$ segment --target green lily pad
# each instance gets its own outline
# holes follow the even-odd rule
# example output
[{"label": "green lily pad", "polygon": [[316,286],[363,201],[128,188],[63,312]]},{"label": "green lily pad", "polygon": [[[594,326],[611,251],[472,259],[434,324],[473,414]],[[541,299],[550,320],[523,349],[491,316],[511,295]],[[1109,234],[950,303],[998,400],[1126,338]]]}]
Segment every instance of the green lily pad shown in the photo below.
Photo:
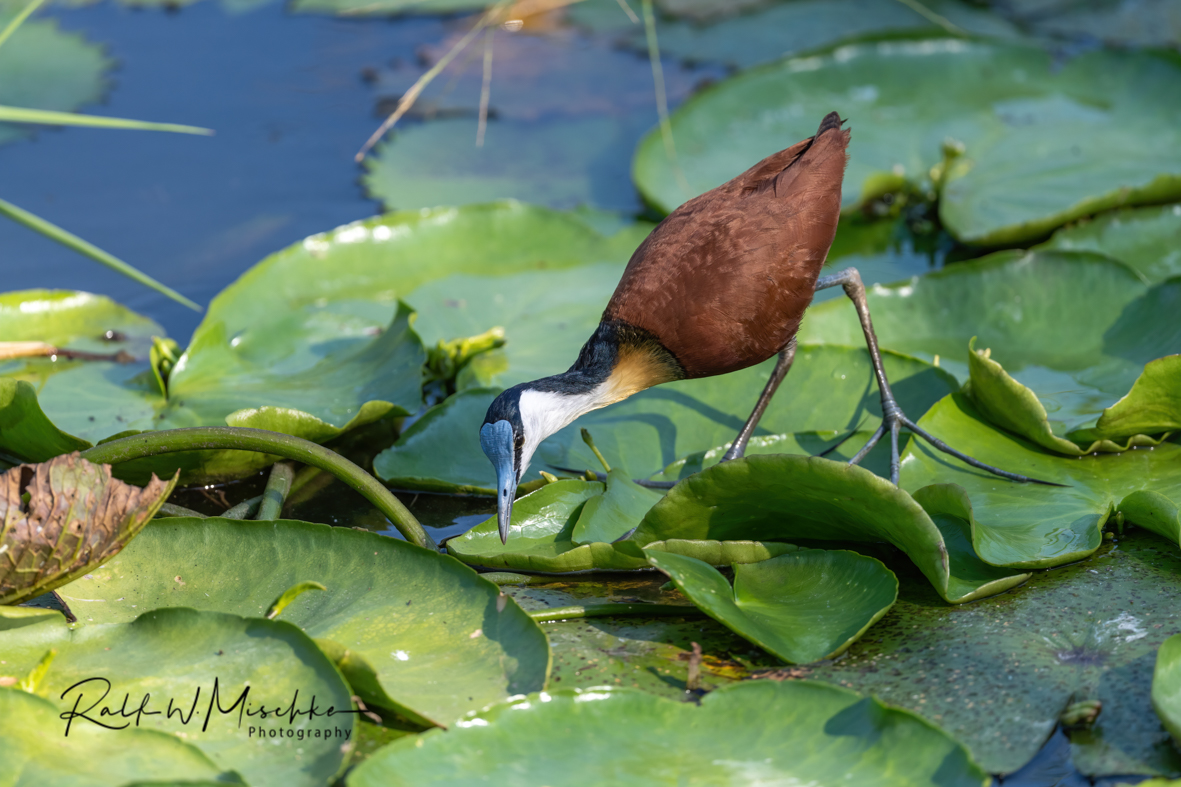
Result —
[{"label": "green lily pad", "polygon": [[[738,68],[748,68],[785,57],[797,55],[859,37],[896,35],[941,34],[944,30],[929,19],[896,0],[796,0],[768,5],[751,13],[737,14],[704,26],[696,19],[666,23],[658,28],[660,49],[663,54],[695,62],[718,62]],[[981,36],[1016,37],[1016,28],[1002,17],[953,0],[923,2],[927,8],[966,32]],[[629,37],[629,43],[638,47],[644,37],[641,29]]]},{"label": "green lily pad", "polygon": [[[988,348],[1016,381],[1031,389],[1046,408],[1053,433],[1063,435],[1092,426],[1104,409],[1128,392],[1149,361],[1181,351],[1181,333],[1175,317],[1181,295],[1181,278],[1149,287],[1130,269],[1113,260],[1085,252],[1043,251],[1027,253],[1008,251],[952,266],[914,281],[872,288],[866,296],[878,336],[883,346],[929,359],[939,356],[940,366],[967,381],[965,349],[975,335],[978,347]],[[861,329],[851,304],[834,300],[811,309],[800,333],[801,341],[848,344],[860,338]]]},{"label": "green lily pad", "polygon": [[154,477],[144,490],[111,478],[109,466],[91,464],[74,453],[36,465],[23,465],[4,472],[0,478],[0,559],[0,604],[16,604],[55,589],[112,558],[148,523],[175,488],[175,479],[165,482]]},{"label": "green lily pad", "polygon": [[1152,687],[1152,697],[1153,705],[1165,726],[1176,741],[1181,744],[1181,634],[1177,634],[1166,640],[1160,647],[1157,657]]},{"label": "green lily pad", "polygon": [[663,497],[664,492],[639,486],[620,470],[614,469],[607,473],[604,493],[590,498],[586,501],[571,534],[571,540],[578,545],[596,542],[613,542],[637,526],[649,509]]},{"label": "green lily pad", "polygon": [[[350,689],[334,665],[303,632],[289,623],[186,609],[147,610],[129,623],[86,625],[71,629],[60,614],[40,616],[31,623],[19,616],[11,629],[8,608],[0,608],[0,637],[5,658],[0,673],[24,675],[51,649],[57,650],[38,688],[60,712],[84,713],[69,720],[71,735],[76,727],[106,723],[106,744],[113,749],[125,745],[119,735],[130,726],[172,733],[201,750],[220,769],[237,771],[251,785],[323,785],[340,769],[351,743],[354,721]],[[320,716],[313,718],[308,714],[313,695]],[[64,734],[67,719],[59,721]]]},{"label": "green lily pad", "polygon": [[89,723],[72,727],[70,737],[62,736],[63,721],[59,717],[60,711],[51,701],[14,688],[0,688],[0,761],[5,764],[7,786],[22,787],[118,787],[131,783],[200,780],[225,784],[243,784],[237,775],[222,771],[198,748],[173,735],[150,729],[129,729],[118,732],[119,746],[112,746],[111,733]]},{"label": "green lily pad", "polygon": [[1176,0],[1140,0],[1133,4],[1110,0],[1095,2],[1080,2],[1068,0],[1005,0],[995,4],[1010,16],[1042,35],[1071,38],[1088,43],[1099,41],[1118,46],[1164,47],[1181,45],[1181,7]]},{"label": "green lily pad", "polygon": [[888,611],[898,596],[898,579],[880,561],[848,551],[804,549],[754,564],[735,566],[733,589],[721,573],[702,561],[678,555],[644,550],[650,562],[671,577],[678,588],[706,613],[740,635],[790,663],[804,664],[840,655]]},{"label": "green lily pad", "polygon": [[[299,626],[332,656],[365,702],[391,709],[416,725],[449,724],[467,711],[545,686],[549,665],[549,648],[539,627],[513,603],[503,604],[497,588],[457,561],[391,538],[367,532],[296,521],[255,522],[234,520],[170,518],[153,522],[132,544],[103,568],[59,591],[82,622],[127,620],[142,609],[168,605],[260,616],[280,594],[300,581],[319,581],[328,590],[300,595],[282,612],[282,619]],[[209,555],[223,556],[211,564]]]},{"label": "green lily pad", "polygon": [[[549,465],[579,469],[598,467],[599,462],[581,440],[579,428],[589,428],[609,462],[634,478],[648,477],[688,454],[724,444],[737,434],[770,374],[774,361],[724,376],[671,383],[644,391],[622,402],[589,414],[541,443],[528,477]],[[756,432],[756,436],[824,430],[873,430],[880,421],[880,399],[866,350],[852,347],[800,346],[791,373],[767,409]],[[375,457],[374,470],[379,477],[396,487],[495,494],[493,471],[475,438],[495,391],[471,389],[430,410],[394,446]],[[919,360],[886,351],[882,357],[894,392],[905,412],[923,413],[938,399],[959,387],[951,375]]]},{"label": "green lily pad", "polygon": [[1069,730],[1074,765],[1086,775],[1181,775],[1181,756],[1151,708],[1150,693],[1156,649],[1181,627],[1177,599],[1181,589],[1181,556],[1175,547],[1143,529],[1134,528],[1108,542],[1089,560],[1034,574],[1027,584],[1014,591],[961,606],[947,607],[904,561],[891,561],[902,583],[895,606],[836,662],[792,669],[790,675],[842,685],[916,712],[963,742],[986,771],[1009,775],[1030,761],[1053,731],[1064,708],[1074,701],[1101,700],[1103,709],[1092,728]]},{"label": "green lily pad", "polygon": [[491,708],[465,720],[462,727],[447,733],[428,733],[419,741],[397,741],[357,768],[348,779],[350,787],[375,785],[504,783],[571,784],[575,781],[634,785],[688,778],[716,784],[750,784],[752,780],[790,783],[888,785],[984,785],[989,779],[951,737],[914,716],[845,690],[819,684],[748,682],[711,692],[697,705],[658,698],[635,690],[606,688],[545,693]]},{"label": "green lily pad", "polygon": [[[930,172],[941,163],[946,139],[962,145],[964,152],[938,174],[941,194],[939,210],[943,225],[960,240],[989,246],[1034,239],[1069,221],[1113,207],[1160,202],[1181,197],[1181,171],[1178,167],[1181,131],[1181,98],[1169,88],[1181,78],[1181,69],[1164,55],[1091,51],[1060,66],[1049,53],[1031,44],[938,39],[860,43],[752,69],[695,95],[671,116],[687,191],[680,186],[657,133],[648,133],[637,150],[632,176],[644,197],[666,212],[690,198],[735,176],[763,157],[814,133],[819,118],[838,108],[854,130],[843,200],[849,209],[906,180],[919,189],[931,189]],[[1147,135],[1155,140],[1151,147],[1139,143]],[[1110,156],[1111,150],[1127,150],[1126,155]]]},{"label": "green lily pad", "polygon": [[1156,207],[1120,210],[1102,214],[1089,221],[1060,229],[1047,241],[1036,248],[1069,251],[1089,251],[1101,253],[1121,261],[1138,272],[1150,283],[1160,283],[1172,277],[1181,275],[1181,205],[1166,205]]},{"label": "green lily pad", "polygon": [[[88,42],[82,34],[63,32],[55,20],[34,20],[23,23],[0,50],[0,105],[46,110],[73,111],[102,100],[108,84],[105,74],[114,64],[114,60],[107,56],[102,46]],[[29,137],[34,133],[35,125],[0,123],[0,144]],[[0,2],[0,29],[4,28],[27,4],[16,2]]]},{"label": "green lily pad", "polygon": [[1167,441],[1155,447],[1129,450],[1123,453],[1068,457],[1051,453],[990,423],[968,398],[956,393],[937,404],[919,422],[920,426],[957,449],[985,463],[1063,486],[1012,483],[973,468],[914,439],[903,454],[900,484],[910,491],[935,482],[958,484],[971,499],[975,520],[970,536],[979,557],[991,565],[1042,569],[1088,557],[1101,545],[1103,525],[1114,512],[1122,509],[1130,520],[1160,534],[1176,544],[1181,537],[1176,505],[1181,499],[1181,445]]},{"label": "green lily pad", "polygon": [[[628,570],[646,568],[649,561],[632,541],[576,543],[573,535],[591,501],[603,496],[606,485],[598,482],[565,480],[548,484],[517,500],[514,505],[507,543],[501,543],[496,515],[463,534],[447,541],[448,552],[466,563],[492,568],[554,573],[593,570]],[[670,539],[644,544],[648,549],[675,552],[719,565],[761,561],[796,549],[794,545],[753,542],[748,540]],[[614,528],[624,523],[616,521]]]},{"label": "green lily pad", "polygon": [[1080,456],[1098,451],[1121,452],[1135,446],[1157,445],[1165,435],[1155,439],[1149,436],[1181,428],[1181,355],[1168,356],[1148,363],[1128,394],[1101,414],[1094,428],[1075,430],[1065,439],[1054,434],[1044,406],[1030,389],[1014,380],[987,352],[973,349],[974,342],[969,345],[970,381],[968,391],[974,402],[991,421],[1052,451],[1072,456]]},{"label": "green lily pad", "polygon": [[953,484],[933,484],[913,496],[863,468],[821,458],[786,455],[755,455],[711,467],[681,482],[649,512],[631,539],[641,545],[671,539],[730,540],[764,540],[889,541],[906,553],[948,603],[960,603],[1001,592],[1023,582],[1029,576],[985,564],[973,547],[973,535],[981,507]]},{"label": "green lily pad", "polygon": [[[226,423],[285,432],[321,442],[389,413],[416,411],[420,405],[421,367],[426,355],[398,299],[429,280],[496,270],[506,275],[535,268],[565,269],[591,262],[612,261],[622,265],[644,233],[629,229],[605,238],[580,217],[512,203],[388,215],[311,237],[262,261],[214,299],[191,344],[172,369],[165,400],[147,362],[151,335],[162,333],[155,324],[103,299],[72,293],[13,293],[0,302],[0,330],[7,340],[40,340],[47,333],[63,346],[111,354],[121,349],[140,360],[130,363],[36,359],[0,363],[0,402],[16,402],[17,410],[0,410],[0,420],[35,425],[0,436],[0,450],[38,460],[66,448],[74,450],[125,431]],[[120,476],[135,479],[181,466],[185,483],[243,475],[268,463],[267,457],[241,451],[167,456],[120,466]],[[31,407],[27,393],[6,392],[4,378],[28,381],[35,385],[41,411]],[[89,344],[110,329],[128,337],[95,350]],[[472,334],[427,334],[428,344]]]}]

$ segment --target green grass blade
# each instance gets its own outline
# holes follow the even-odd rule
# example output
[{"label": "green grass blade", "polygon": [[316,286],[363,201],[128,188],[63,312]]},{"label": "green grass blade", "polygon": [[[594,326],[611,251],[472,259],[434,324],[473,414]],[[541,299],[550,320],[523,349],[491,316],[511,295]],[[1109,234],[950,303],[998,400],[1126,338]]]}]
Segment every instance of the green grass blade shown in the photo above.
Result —
[{"label": "green grass blade", "polygon": [[16,15],[0,33],[0,46],[2,46],[7,40],[21,25],[45,0],[32,0],[29,4]]},{"label": "green grass blade", "polygon": [[177,124],[148,122],[128,119],[85,115],[76,113],[31,109],[0,105],[0,122],[32,123],[48,125],[63,125],[170,132],[203,135],[213,135],[213,130],[204,128]]},{"label": "green grass blade", "polygon": [[57,226],[0,198],[0,214],[5,216],[59,243],[151,288],[164,295],[198,312],[202,311],[202,307],[114,256]]}]

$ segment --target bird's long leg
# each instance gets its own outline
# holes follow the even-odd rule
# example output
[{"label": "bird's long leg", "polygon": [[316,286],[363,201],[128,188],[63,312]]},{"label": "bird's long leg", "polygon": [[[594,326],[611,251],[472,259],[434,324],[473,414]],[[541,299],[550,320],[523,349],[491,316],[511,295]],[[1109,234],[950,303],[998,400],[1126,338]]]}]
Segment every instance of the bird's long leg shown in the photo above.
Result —
[{"label": "bird's long leg", "polygon": [[772,373],[751,414],[740,431],[721,461],[729,461],[743,456],[750,438],[777,389],[792,366],[796,350],[796,340],[794,336],[785,348],[780,351],[777,361]]},{"label": "bird's long leg", "polygon": [[899,430],[904,427],[939,450],[949,454],[972,466],[1016,482],[1049,483],[1010,472],[991,466],[957,451],[920,428],[903,413],[892,392],[884,370],[879,347],[870,316],[864,286],[858,271],[854,268],[848,268],[833,274],[819,278],[815,287],[816,291],[840,285],[855,306],[865,337],[881,395],[883,419],[882,423],[867,443],[848,463],[853,464],[860,462],[873,446],[889,431],[891,439],[891,481],[897,486],[900,473],[900,457],[898,447]]}]

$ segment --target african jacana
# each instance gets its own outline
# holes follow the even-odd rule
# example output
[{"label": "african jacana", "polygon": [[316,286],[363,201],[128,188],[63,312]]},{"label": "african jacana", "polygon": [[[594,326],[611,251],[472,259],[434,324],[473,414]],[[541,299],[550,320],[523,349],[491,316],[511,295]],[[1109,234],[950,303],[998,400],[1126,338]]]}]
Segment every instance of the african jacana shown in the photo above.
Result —
[{"label": "african jacana", "polygon": [[915,425],[900,409],[886,379],[860,276],[853,267],[822,278],[818,277],[837,230],[850,132],[835,111],[824,118],[815,136],[767,158],[734,179],[683,204],[658,225],[633,254],[597,328],[567,372],[505,389],[491,404],[480,432],[481,445],[497,472],[499,532],[506,541],[515,489],[539,444],[583,414],[621,400],[648,387],[671,381],[720,375],[752,366],[778,354],[778,361],[752,413],[722,460],[740,458],[763,412],[792,364],[799,324],[816,290],[841,285],[857,309],[881,394],[883,422],[850,463],[858,463],[889,429],[892,444],[891,481],[897,485],[899,473],[898,432],[904,426],[937,448],[979,468],[1018,482],[1033,480],[982,463],[956,451]]}]

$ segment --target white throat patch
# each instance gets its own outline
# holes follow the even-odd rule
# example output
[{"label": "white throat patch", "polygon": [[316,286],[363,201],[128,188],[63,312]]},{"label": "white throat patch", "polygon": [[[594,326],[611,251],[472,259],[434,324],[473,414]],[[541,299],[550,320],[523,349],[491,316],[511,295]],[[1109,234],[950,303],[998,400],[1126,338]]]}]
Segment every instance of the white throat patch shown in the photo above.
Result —
[{"label": "white throat patch", "polygon": [[606,384],[601,384],[591,391],[580,394],[567,394],[526,389],[521,393],[518,405],[522,423],[524,440],[518,479],[523,476],[536,449],[543,440],[565,427],[584,414],[617,401],[619,397],[613,397],[608,393]]}]

